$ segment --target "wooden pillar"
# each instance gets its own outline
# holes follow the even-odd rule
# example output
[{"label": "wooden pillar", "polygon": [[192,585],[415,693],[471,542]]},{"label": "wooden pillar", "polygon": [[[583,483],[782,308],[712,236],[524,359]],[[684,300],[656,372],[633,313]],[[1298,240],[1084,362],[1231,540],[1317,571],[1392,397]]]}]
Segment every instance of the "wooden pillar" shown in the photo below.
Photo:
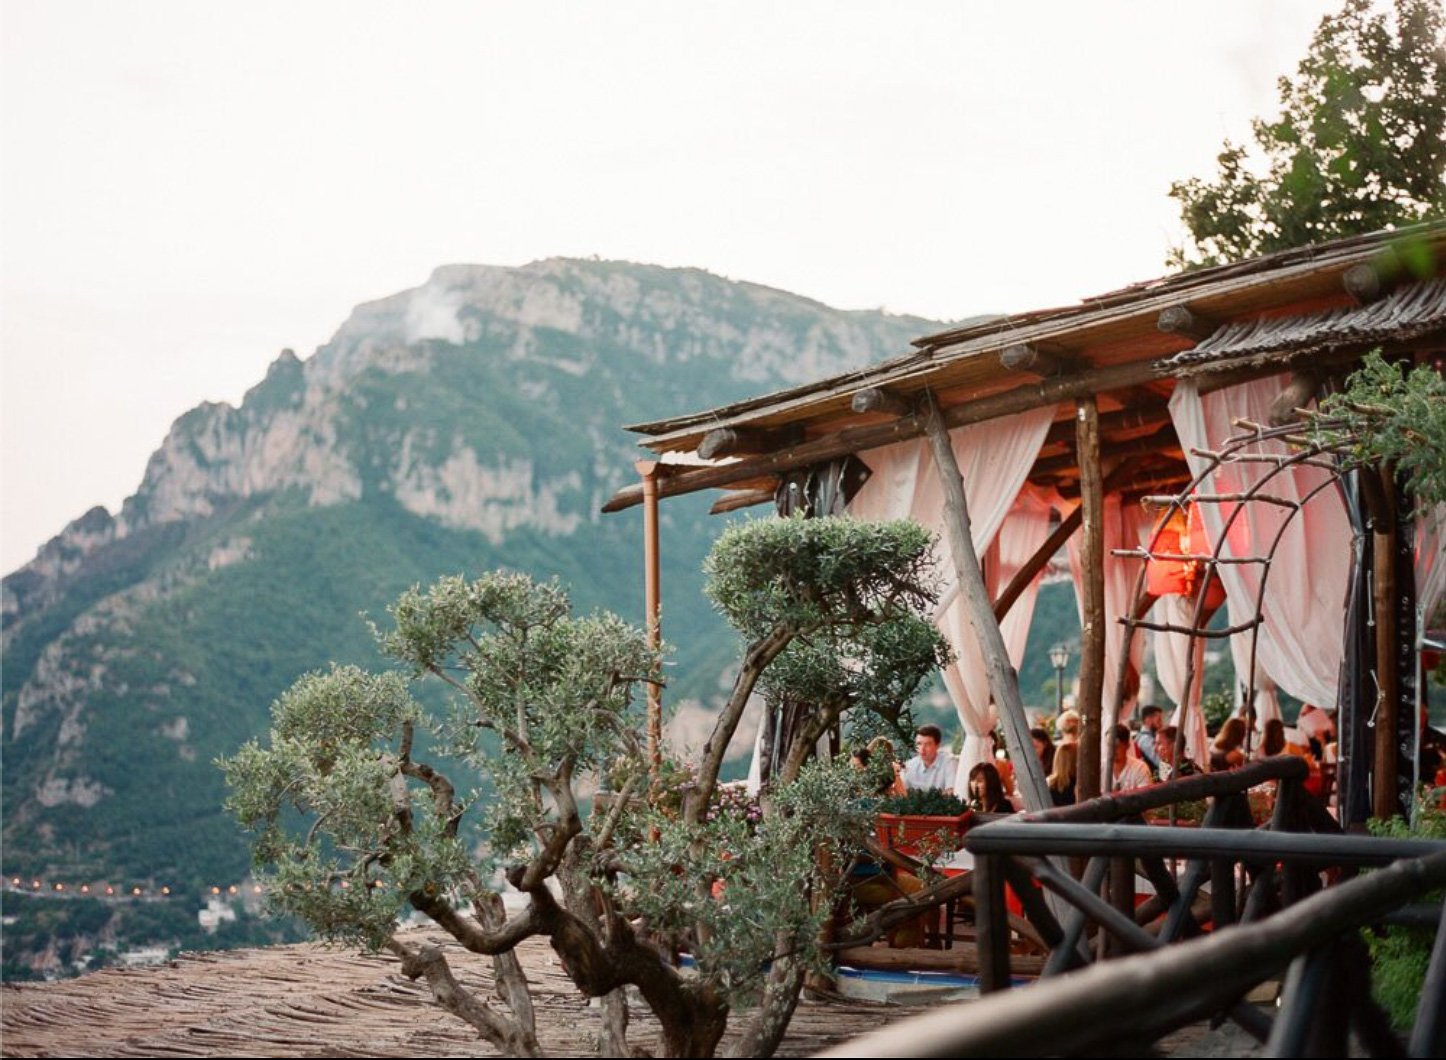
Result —
[{"label": "wooden pillar", "polygon": [[975,903],[976,937],[981,993],[992,993],[1010,988],[1010,933],[1005,891],[1004,855],[977,855],[975,861],[973,898]]},{"label": "wooden pillar", "polygon": [[1077,794],[1080,802],[1101,794],[1102,711],[1105,635],[1103,516],[1103,481],[1100,463],[1099,415],[1093,395],[1078,399],[1076,411],[1076,450],[1079,463],[1083,530],[1081,556],[1082,578],[1078,589],[1081,601],[1082,623],[1078,707],[1081,718],[1081,750],[1078,768]]},{"label": "wooden pillar", "polygon": [[[640,460],[634,463],[643,484],[645,608],[645,625],[649,647],[656,651],[661,648],[660,610],[661,606],[658,516],[657,461]],[[655,781],[661,764],[662,718],[661,681],[655,680],[647,684],[647,753],[650,772]]]},{"label": "wooden pillar", "polygon": [[921,403],[921,412],[944,495],[944,529],[971,626],[979,642],[993,698],[1002,719],[1007,747],[1015,769],[1017,784],[1029,810],[1042,810],[1052,806],[1042,766],[1033,746],[1018,687],[1017,674],[1010,661],[984,580],[979,558],[974,547],[962,477],[938,404],[931,391],[925,393]]},{"label": "wooden pillar", "polygon": [[1375,664],[1378,692],[1375,714],[1372,797],[1372,816],[1386,821],[1400,812],[1397,796],[1397,740],[1399,689],[1397,660],[1396,557],[1395,524],[1397,506],[1394,475],[1383,468],[1380,477],[1380,503],[1373,507],[1373,580],[1372,607],[1375,623]]}]

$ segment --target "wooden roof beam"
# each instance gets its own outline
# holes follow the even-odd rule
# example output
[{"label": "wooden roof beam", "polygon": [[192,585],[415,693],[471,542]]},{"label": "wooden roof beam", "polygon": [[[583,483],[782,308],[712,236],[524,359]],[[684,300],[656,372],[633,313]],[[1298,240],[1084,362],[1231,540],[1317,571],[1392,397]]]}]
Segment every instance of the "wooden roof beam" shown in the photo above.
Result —
[{"label": "wooden roof beam", "polygon": [[[660,498],[722,486],[767,473],[775,473],[917,437],[923,432],[919,417],[911,415],[882,423],[851,427],[760,456],[727,464],[692,467],[682,466],[657,482]],[[1147,382],[1158,374],[1153,362],[1141,361],[1092,369],[1079,375],[1040,381],[942,410],[946,426],[950,429],[1053,404],[1102,389],[1117,389]],[[606,513],[624,510],[642,502],[641,484],[621,488],[601,509]]]},{"label": "wooden roof beam", "polygon": [[776,491],[768,489],[730,490],[710,507],[710,514],[722,514],[774,501]]},{"label": "wooden roof beam", "polygon": [[1058,376],[1070,371],[1078,371],[1082,366],[1079,360],[1056,347],[1050,347],[1037,343],[1017,343],[1005,347],[999,354],[999,361],[1002,367],[1011,371],[1031,372],[1044,377]]},{"label": "wooden roof beam", "polygon": [[1185,305],[1176,305],[1163,308],[1157,316],[1157,329],[1164,333],[1185,336],[1199,341],[1209,337],[1219,327],[1219,322],[1196,312]]},{"label": "wooden roof beam", "polygon": [[851,408],[856,413],[882,413],[901,417],[914,415],[915,407],[912,400],[895,392],[882,388],[866,388],[855,393],[851,400]]},{"label": "wooden roof beam", "polygon": [[704,459],[714,459],[731,456],[764,454],[800,441],[803,433],[799,428],[772,430],[739,427],[728,427],[713,430],[706,433],[697,448],[697,455]]},{"label": "wooden roof beam", "polygon": [[[1165,398],[1155,396],[1150,400],[1108,413],[1102,413],[1099,418],[1102,432],[1111,434],[1119,432],[1160,426],[1169,421],[1168,404]],[[1070,418],[1052,424],[1046,435],[1044,444],[1073,443],[1075,436],[1074,421]]]},{"label": "wooden roof beam", "polygon": [[[1125,457],[1180,450],[1180,445],[1172,424],[1166,422],[1150,435],[1112,444],[1107,439],[1102,441],[1103,455]],[[1036,459],[1028,477],[1032,479],[1037,475],[1046,476],[1075,468],[1077,464],[1077,455],[1072,451],[1064,454]]]}]

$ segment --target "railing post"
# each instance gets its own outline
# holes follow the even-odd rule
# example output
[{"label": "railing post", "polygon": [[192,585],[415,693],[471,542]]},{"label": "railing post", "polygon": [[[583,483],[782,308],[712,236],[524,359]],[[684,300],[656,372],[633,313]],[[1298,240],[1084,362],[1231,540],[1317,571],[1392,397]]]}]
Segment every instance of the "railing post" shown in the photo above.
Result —
[{"label": "railing post", "polygon": [[1442,902],[1441,914],[1419,1003],[1409,1047],[1410,1057],[1429,1057],[1446,1055],[1446,902]]},{"label": "railing post", "polygon": [[974,894],[981,994],[1006,990],[1010,985],[1010,933],[1005,893],[1005,875],[1002,855],[987,854],[975,857]]}]

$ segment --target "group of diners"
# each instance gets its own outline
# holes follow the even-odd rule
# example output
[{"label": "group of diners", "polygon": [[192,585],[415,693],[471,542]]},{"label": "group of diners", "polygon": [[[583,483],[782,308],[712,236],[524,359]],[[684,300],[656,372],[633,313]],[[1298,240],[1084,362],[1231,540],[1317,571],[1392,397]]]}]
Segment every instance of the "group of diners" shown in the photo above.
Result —
[{"label": "group of diners", "polygon": [[[994,761],[979,762],[971,769],[961,791],[956,789],[958,765],[955,755],[944,745],[940,727],[928,723],[915,730],[915,755],[903,763],[893,762],[894,777],[886,792],[895,795],[918,789],[952,791],[977,811],[1008,813],[1023,805],[1014,782],[1014,767],[1002,750]],[[1161,706],[1145,705],[1131,724],[1117,723],[1110,734],[1110,789],[1125,790],[1206,771],[1177,747],[1179,733],[1175,725],[1167,725]],[[1278,718],[1267,720],[1249,749],[1254,760],[1281,754],[1300,754],[1317,774],[1319,761],[1328,760],[1334,747],[1333,719],[1326,712],[1307,703],[1293,728]],[[1054,737],[1043,726],[1030,729],[1033,747],[1045,771],[1047,788],[1056,807],[1075,803],[1080,753],[1081,717],[1070,709],[1057,716]],[[1210,746],[1209,771],[1234,768],[1247,762],[1247,737],[1253,716],[1232,716],[1222,724]],[[892,761],[892,747],[882,737],[870,746],[877,754],[881,744]],[[864,750],[861,757],[866,762],[870,751]]]}]

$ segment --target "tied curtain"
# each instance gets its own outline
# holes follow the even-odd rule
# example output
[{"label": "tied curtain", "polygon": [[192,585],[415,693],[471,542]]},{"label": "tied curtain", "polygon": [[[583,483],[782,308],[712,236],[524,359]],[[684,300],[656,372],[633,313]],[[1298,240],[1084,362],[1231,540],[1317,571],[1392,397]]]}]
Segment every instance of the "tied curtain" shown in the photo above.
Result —
[{"label": "tied curtain", "polygon": [[[978,644],[971,627],[947,548],[943,544],[943,493],[927,439],[915,439],[859,454],[873,474],[850,503],[849,515],[864,519],[911,518],[934,531],[942,539],[936,542],[936,565],[941,578],[941,594],[935,622],[956,653],[956,661],[945,669],[944,680],[965,733],[956,790],[963,790],[969,769],[993,756],[992,731],[997,720]],[[995,596],[1048,534],[1049,510],[1048,500],[1021,491],[1055,413],[1053,406],[968,426],[949,432],[963,479],[975,552],[985,559],[986,585]],[[1012,664],[1017,667],[1022,658],[1038,580],[1015,604],[1002,627]]]},{"label": "tied curtain", "polygon": [[[1328,470],[1297,465],[1272,476],[1261,493],[1297,502],[1311,498],[1299,512],[1270,502],[1200,504],[1207,535],[1220,546],[1220,556],[1238,558],[1268,556],[1278,533],[1280,537],[1269,566],[1257,563],[1226,563],[1217,568],[1225,588],[1231,626],[1252,619],[1263,581],[1265,585],[1256,653],[1258,667],[1282,689],[1304,702],[1334,706],[1342,657],[1342,624],[1349,576],[1351,531],[1344,504]],[[1168,406],[1193,474],[1200,475],[1210,462],[1195,449],[1217,451],[1237,430],[1231,422],[1238,417],[1257,423],[1268,422],[1270,404],[1286,383],[1284,375],[1247,382],[1202,396],[1193,380],[1178,383]],[[1273,463],[1235,462],[1220,465],[1201,485],[1202,494],[1242,494],[1274,471]],[[1232,645],[1239,680],[1248,682],[1248,636],[1235,636]],[[1287,455],[1290,451],[1280,442],[1252,446],[1252,452]],[[1257,708],[1263,723],[1266,698],[1261,696]],[[1227,532],[1224,524],[1239,509]]]}]

